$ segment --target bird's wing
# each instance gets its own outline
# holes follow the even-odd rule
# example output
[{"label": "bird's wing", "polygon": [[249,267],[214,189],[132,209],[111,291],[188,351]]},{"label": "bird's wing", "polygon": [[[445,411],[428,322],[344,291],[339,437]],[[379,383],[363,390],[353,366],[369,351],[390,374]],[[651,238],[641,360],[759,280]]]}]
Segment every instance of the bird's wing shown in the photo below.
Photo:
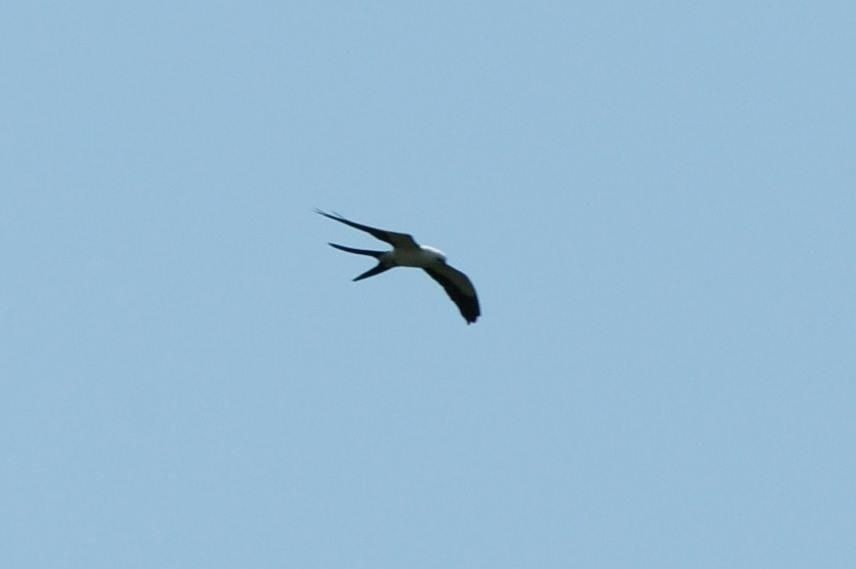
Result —
[{"label": "bird's wing", "polygon": [[388,231],[368,226],[351,221],[337,214],[330,214],[316,208],[316,212],[326,217],[340,222],[370,234],[378,239],[386,242],[394,247],[413,248],[417,248],[418,245],[410,234]]},{"label": "bird's wing", "polygon": [[468,324],[475,322],[480,315],[480,307],[477,295],[474,287],[467,275],[446,264],[424,269],[431,277],[441,285],[452,300],[458,307],[462,315]]}]

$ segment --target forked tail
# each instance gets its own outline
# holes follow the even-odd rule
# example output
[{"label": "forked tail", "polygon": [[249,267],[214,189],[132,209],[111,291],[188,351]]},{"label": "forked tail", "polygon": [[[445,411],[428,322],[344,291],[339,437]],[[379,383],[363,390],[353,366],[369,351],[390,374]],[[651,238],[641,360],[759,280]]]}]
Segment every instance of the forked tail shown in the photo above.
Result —
[{"label": "forked tail", "polygon": [[380,258],[386,251],[381,251],[358,249],[349,247],[332,243],[327,243],[331,246],[337,249],[350,253],[371,256],[375,258]]}]

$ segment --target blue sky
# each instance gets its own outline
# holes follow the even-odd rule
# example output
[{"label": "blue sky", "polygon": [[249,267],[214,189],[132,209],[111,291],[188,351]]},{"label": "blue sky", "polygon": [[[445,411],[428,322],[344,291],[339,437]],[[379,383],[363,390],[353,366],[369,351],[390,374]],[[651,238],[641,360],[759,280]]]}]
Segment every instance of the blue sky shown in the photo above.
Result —
[{"label": "blue sky", "polygon": [[[853,452],[856,351],[854,30],[856,9],[848,2],[468,2],[160,2],[83,2],[18,2],[0,8],[0,315],[0,564],[5,567],[74,568],[231,567],[846,568],[856,563],[856,459]],[[360,283],[348,282],[372,262],[327,248],[326,241],[373,249],[379,241],[311,213],[314,207],[336,210],[360,222],[412,233],[473,277],[484,317],[468,327],[438,286],[419,271],[399,269]]]}]

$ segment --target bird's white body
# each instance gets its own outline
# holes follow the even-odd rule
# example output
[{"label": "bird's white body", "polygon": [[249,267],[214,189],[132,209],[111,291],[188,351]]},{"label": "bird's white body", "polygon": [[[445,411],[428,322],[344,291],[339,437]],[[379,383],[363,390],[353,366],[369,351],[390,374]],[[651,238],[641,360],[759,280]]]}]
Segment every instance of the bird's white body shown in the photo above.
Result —
[{"label": "bird's white body", "polygon": [[418,248],[402,247],[397,247],[390,251],[384,256],[384,260],[388,260],[398,266],[423,268],[434,266],[445,261],[445,255],[437,249],[427,246],[419,246]]}]

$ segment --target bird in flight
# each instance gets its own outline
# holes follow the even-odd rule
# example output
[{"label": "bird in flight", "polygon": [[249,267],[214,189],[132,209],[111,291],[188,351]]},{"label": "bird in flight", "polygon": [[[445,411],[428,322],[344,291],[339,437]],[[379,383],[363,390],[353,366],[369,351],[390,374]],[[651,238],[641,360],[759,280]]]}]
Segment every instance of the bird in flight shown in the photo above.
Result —
[{"label": "bird in flight", "polygon": [[422,268],[432,278],[440,284],[457,307],[468,324],[475,322],[480,315],[480,306],[474,286],[466,274],[448,265],[444,253],[433,247],[421,246],[408,234],[383,230],[350,221],[338,214],[332,214],[316,209],[319,214],[370,234],[376,238],[392,245],[393,249],[388,251],[363,250],[330,243],[332,247],[350,253],[375,257],[379,264],[354,278],[354,282],[379,274],[397,266]]}]

